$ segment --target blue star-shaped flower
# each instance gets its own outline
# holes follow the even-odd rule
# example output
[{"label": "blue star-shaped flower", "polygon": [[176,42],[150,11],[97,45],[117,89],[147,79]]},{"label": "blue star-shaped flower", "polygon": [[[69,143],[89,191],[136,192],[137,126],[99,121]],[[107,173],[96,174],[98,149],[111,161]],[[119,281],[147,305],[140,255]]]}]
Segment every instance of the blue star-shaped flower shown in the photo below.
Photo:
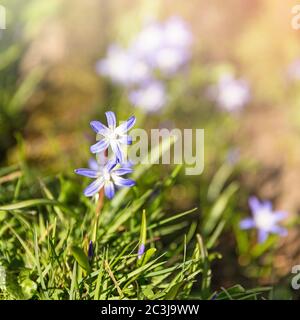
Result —
[{"label": "blue star-shaped flower", "polygon": [[285,218],[287,214],[285,212],[277,211],[273,211],[271,202],[269,201],[260,202],[256,197],[249,197],[249,205],[252,212],[253,218],[247,218],[241,221],[240,224],[241,229],[246,229],[257,228],[258,232],[258,242],[261,243],[265,242],[269,234],[277,234],[281,236],[286,236],[288,231],[284,228],[278,225],[279,222]]},{"label": "blue star-shaped flower", "polygon": [[109,161],[104,165],[99,165],[98,168],[94,167],[94,169],[82,168],[75,170],[75,173],[84,176],[95,179],[84,191],[84,195],[88,197],[92,197],[97,193],[104,187],[104,191],[107,198],[111,199],[115,194],[115,187],[131,187],[135,185],[135,183],[133,180],[124,178],[122,176],[127,174],[132,173],[132,169],[128,167],[124,168],[118,163],[114,161]]},{"label": "blue star-shaped flower", "polygon": [[118,161],[118,162],[123,163],[125,159],[125,154],[123,149],[122,151],[122,145],[128,145],[132,143],[132,138],[126,133],[134,126],[136,119],[134,116],[130,117],[127,121],[118,126],[116,124],[116,117],[114,112],[110,111],[105,113],[107,119],[108,127],[98,121],[93,121],[90,123],[92,128],[95,132],[104,137],[94,145],[92,145],[90,149],[92,153],[99,153],[109,148],[110,146]]}]

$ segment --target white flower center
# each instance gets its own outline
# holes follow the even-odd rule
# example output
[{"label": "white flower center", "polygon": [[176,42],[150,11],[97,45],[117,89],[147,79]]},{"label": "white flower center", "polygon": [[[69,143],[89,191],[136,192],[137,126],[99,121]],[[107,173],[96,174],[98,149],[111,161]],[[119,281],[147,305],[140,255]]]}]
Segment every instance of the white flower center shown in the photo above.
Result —
[{"label": "white flower center", "polygon": [[107,137],[109,140],[117,140],[117,135],[113,129],[110,129],[108,134]]},{"label": "white flower center", "polygon": [[259,229],[268,230],[269,230],[273,227],[274,223],[274,221],[272,215],[269,211],[266,211],[262,210],[257,213],[254,219],[256,224]]},{"label": "white flower center", "polygon": [[105,181],[110,181],[111,179],[110,173],[106,170],[103,170],[103,177]]}]

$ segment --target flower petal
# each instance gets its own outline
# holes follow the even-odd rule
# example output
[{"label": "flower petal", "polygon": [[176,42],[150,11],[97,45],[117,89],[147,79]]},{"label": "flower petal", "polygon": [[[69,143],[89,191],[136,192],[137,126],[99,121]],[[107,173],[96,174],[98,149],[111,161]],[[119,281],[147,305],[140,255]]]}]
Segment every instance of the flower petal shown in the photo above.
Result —
[{"label": "flower petal", "polygon": [[107,198],[112,199],[115,193],[115,190],[114,185],[112,181],[107,181],[104,186],[104,188],[105,194]]},{"label": "flower petal", "polygon": [[90,197],[96,194],[102,188],[104,183],[103,178],[99,178],[90,184],[84,191],[84,195],[88,197]]},{"label": "flower petal", "polygon": [[79,175],[85,176],[91,178],[97,178],[98,176],[98,172],[96,170],[84,168],[79,168],[81,169],[76,169],[74,172]]},{"label": "flower petal", "polygon": [[105,151],[105,150],[99,153],[97,153],[96,157],[98,165],[99,166],[103,166],[105,165],[107,161],[107,157]]},{"label": "flower petal", "polygon": [[114,154],[115,154],[116,158],[119,163],[123,163],[124,159],[124,156],[122,151],[118,142],[114,141],[111,141],[110,144],[111,147]]},{"label": "flower petal", "polygon": [[121,169],[117,169],[113,171],[113,174],[118,176],[122,176],[123,175],[132,173],[134,171],[130,168],[119,168]]},{"label": "flower petal", "polygon": [[263,243],[267,240],[268,234],[267,232],[263,230],[259,230],[258,233],[258,241],[259,243]]},{"label": "flower petal", "polygon": [[105,139],[103,139],[99,141],[95,144],[90,147],[90,151],[93,153],[98,153],[103,151],[108,148],[109,144],[109,142]]},{"label": "flower petal", "polygon": [[259,201],[256,197],[252,196],[253,197],[250,197],[248,201],[249,205],[250,208],[253,214],[258,211],[261,207],[261,205]]},{"label": "flower petal", "polygon": [[270,201],[264,201],[263,200],[262,205],[265,210],[272,211],[272,202]]},{"label": "flower petal", "polygon": [[145,251],[145,245],[143,243],[139,246],[138,253],[138,258],[140,259],[144,253]]},{"label": "flower petal", "polygon": [[122,164],[122,168],[132,168],[134,165],[134,163],[130,160],[126,161],[125,160]]},{"label": "flower petal", "polygon": [[93,158],[90,158],[88,162],[88,164],[89,168],[93,170],[98,171],[99,166],[97,161]]},{"label": "flower petal", "polygon": [[277,211],[273,213],[273,217],[275,222],[276,223],[284,219],[288,216],[286,212],[282,211]]},{"label": "flower petal", "polygon": [[96,133],[100,134],[105,135],[105,133],[107,133],[109,129],[103,124],[99,121],[94,121],[90,122],[90,124],[92,128]]},{"label": "flower petal", "polygon": [[247,218],[243,220],[240,223],[240,228],[243,229],[249,229],[255,227],[255,221],[251,218]]},{"label": "flower petal", "polygon": [[130,145],[132,144],[132,137],[128,135],[123,135],[122,137],[121,135],[118,139],[118,140],[121,144]]},{"label": "flower petal", "polygon": [[109,160],[106,165],[105,168],[107,171],[108,172],[110,173],[111,171],[117,164],[116,160]]},{"label": "flower petal", "polygon": [[116,117],[114,112],[110,111],[105,113],[107,120],[108,126],[111,128],[116,128]]},{"label": "flower petal", "polygon": [[132,128],[135,124],[136,120],[135,116],[131,116],[128,120],[120,125],[116,128],[116,133],[121,135],[124,134]]},{"label": "flower petal", "polygon": [[132,179],[127,179],[114,175],[112,175],[112,178],[116,185],[120,187],[131,187],[135,185],[135,181],[131,180]]},{"label": "flower petal", "polygon": [[287,235],[288,233],[287,229],[284,228],[280,226],[274,226],[271,228],[271,232],[279,235],[283,237]]}]

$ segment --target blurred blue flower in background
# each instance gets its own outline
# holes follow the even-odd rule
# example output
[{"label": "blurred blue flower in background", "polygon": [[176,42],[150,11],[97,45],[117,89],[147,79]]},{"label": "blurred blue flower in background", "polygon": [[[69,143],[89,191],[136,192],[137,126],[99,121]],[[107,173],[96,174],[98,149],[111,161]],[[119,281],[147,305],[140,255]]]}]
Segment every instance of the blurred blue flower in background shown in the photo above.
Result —
[{"label": "blurred blue flower in background", "polygon": [[217,84],[209,88],[208,94],[211,99],[215,100],[219,108],[229,112],[236,112],[241,111],[250,100],[250,91],[248,83],[242,79],[236,79],[230,74],[226,74],[221,76]]},{"label": "blurred blue flower in background", "polygon": [[165,34],[166,44],[169,46],[181,48],[188,48],[192,43],[193,38],[192,35],[191,31],[185,21],[178,16],[174,16],[170,18],[166,21],[165,28]]},{"label": "blurred blue flower in background", "polygon": [[190,56],[189,51],[180,49],[180,48],[176,49],[171,47],[165,47],[158,51],[155,56],[153,60],[154,60],[153,65],[158,69],[166,76],[170,76],[177,72],[179,68],[183,65],[188,61]]},{"label": "blurred blue flower in background", "polygon": [[260,202],[256,197],[249,197],[249,205],[252,212],[253,218],[247,218],[241,221],[240,224],[241,229],[246,229],[257,228],[258,232],[258,242],[261,243],[265,242],[267,238],[270,233],[277,234],[281,236],[287,236],[287,230],[277,224],[287,216],[286,212],[277,211],[273,211],[271,202],[269,201]]},{"label": "blurred blue flower in background", "polygon": [[192,41],[192,34],[183,20],[178,17],[170,17],[165,23],[153,22],[145,27],[137,36],[133,44],[133,49],[139,57],[147,62],[153,69],[157,69],[165,75],[169,76],[178,71],[178,69],[188,61],[190,57],[190,48]]},{"label": "blurred blue flower in background", "polygon": [[151,72],[149,67],[144,61],[140,59],[135,55],[133,50],[130,51],[122,48],[116,45],[111,45],[108,50],[107,57],[104,59],[97,62],[96,67],[96,71],[100,74],[108,77],[115,83],[120,85],[127,86],[140,83],[149,79]]},{"label": "blurred blue flower in background", "polygon": [[157,112],[165,105],[167,101],[167,97],[165,87],[162,82],[157,81],[153,81],[138,89],[134,90],[129,93],[129,100],[133,105],[142,109],[146,112]]},{"label": "blurred blue flower in background", "polygon": [[159,23],[155,21],[152,21],[145,26],[136,36],[131,45],[132,50],[137,54],[135,55],[141,58],[149,64],[152,65],[153,58],[158,50],[160,50],[164,43],[164,33],[163,26]]},{"label": "blurred blue flower in background", "polygon": [[163,77],[166,79],[172,76],[179,71],[182,66],[186,65],[191,56],[192,34],[187,25],[180,17],[172,17],[164,22],[152,21],[143,27],[130,44],[128,48],[125,49],[115,44],[110,46],[107,53],[107,56],[96,64],[96,70],[99,74],[109,77],[112,82],[123,86],[129,89],[128,96],[130,102],[146,112],[155,112],[161,109],[167,103],[166,94],[166,89],[163,83],[158,81],[158,76]]}]

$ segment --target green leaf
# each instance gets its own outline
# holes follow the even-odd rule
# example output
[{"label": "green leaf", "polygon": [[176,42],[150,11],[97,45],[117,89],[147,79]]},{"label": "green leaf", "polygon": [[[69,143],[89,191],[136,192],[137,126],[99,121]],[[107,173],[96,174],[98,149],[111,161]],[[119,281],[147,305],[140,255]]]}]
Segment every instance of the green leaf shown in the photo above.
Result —
[{"label": "green leaf", "polygon": [[57,201],[49,199],[34,199],[30,200],[26,200],[16,203],[5,205],[0,206],[0,211],[11,211],[18,210],[26,208],[33,207],[41,205],[48,205],[53,206],[64,207],[65,209],[65,205]]},{"label": "green leaf", "polygon": [[151,258],[155,253],[158,250],[155,248],[151,248],[149,249],[143,254],[142,258],[138,260],[138,265],[139,267],[145,265]]},{"label": "green leaf", "polygon": [[181,282],[176,284],[170,288],[166,295],[165,294],[164,300],[172,300],[176,299],[178,292],[184,283],[184,281]]},{"label": "green leaf", "polygon": [[71,252],[73,256],[80,266],[89,273],[91,272],[91,269],[88,258],[82,249],[76,246],[72,246],[71,248]]},{"label": "green leaf", "polygon": [[147,211],[143,210],[142,215],[141,227],[140,234],[140,244],[145,244],[146,242],[146,226],[147,228],[146,223],[146,212]]},{"label": "green leaf", "polygon": [[16,91],[13,97],[7,107],[7,109],[12,115],[19,111],[31,96],[33,93],[37,85],[40,81],[42,78],[44,73],[43,68],[36,68],[30,72],[28,76],[24,79],[19,87]]},{"label": "green leaf", "polygon": [[231,183],[227,188],[216,201],[211,210],[206,218],[203,226],[204,234],[207,235],[211,233],[216,226],[221,217],[225,210],[229,201],[232,196],[238,189],[238,187],[236,183]]},{"label": "green leaf", "polygon": [[226,182],[232,173],[234,167],[227,164],[223,164],[225,165],[221,166],[214,176],[209,186],[207,196],[210,201],[214,201],[220,194],[220,193]]}]

